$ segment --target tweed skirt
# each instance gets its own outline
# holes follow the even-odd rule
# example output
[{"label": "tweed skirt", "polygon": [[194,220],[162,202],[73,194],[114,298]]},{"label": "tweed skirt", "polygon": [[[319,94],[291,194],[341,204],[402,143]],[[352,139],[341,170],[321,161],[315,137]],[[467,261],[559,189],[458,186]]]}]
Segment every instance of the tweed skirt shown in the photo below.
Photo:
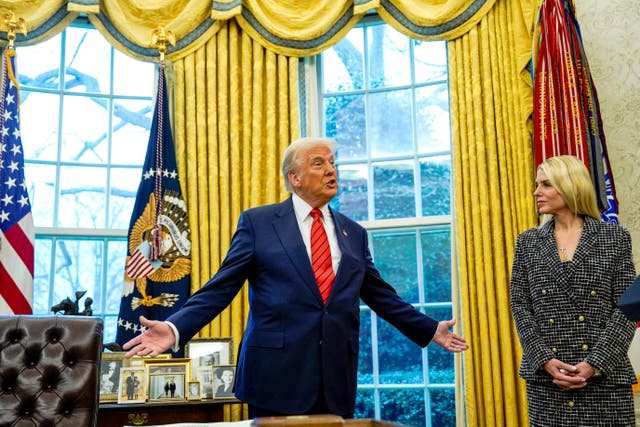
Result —
[{"label": "tweed skirt", "polygon": [[630,427],[636,426],[634,414],[634,403],[631,385],[624,385],[616,387],[605,387],[594,384],[588,384],[585,388],[574,390],[564,390],[551,383],[532,383],[527,381],[527,395],[530,423],[532,427]]}]

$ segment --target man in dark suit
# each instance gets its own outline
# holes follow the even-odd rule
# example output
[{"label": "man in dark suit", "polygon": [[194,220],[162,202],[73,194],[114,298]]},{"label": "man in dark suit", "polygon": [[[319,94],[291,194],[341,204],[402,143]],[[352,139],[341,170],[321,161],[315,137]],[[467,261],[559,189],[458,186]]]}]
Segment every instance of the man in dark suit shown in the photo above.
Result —
[{"label": "man in dark suit", "polygon": [[[228,252],[218,272],[175,313],[164,322],[140,319],[147,330],[123,345],[128,355],[157,355],[172,347],[175,351],[226,308],[248,279],[250,311],[237,362],[235,396],[248,404],[250,418],[275,415],[332,413],[347,418],[353,417],[356,396],[359,335],[359,305],[361,300],[415,343],[423,347],[434,341],[448,351],[459,352],[467,349],[467,341],[450,330],[456,320],[438,321],[425,315],[400,298],[392,286],[383,280],[372,262],[365,228],[327,206],[338,191],[338,181],[334,160],[336,143],[329,139],[303,138],[293,142],[284,153],[282,169],[286,189],[293,195],[284,202],[250,209],[242,213]],[[313,222],[314,208],[318,208],[323,216]],[[311,237],[321,227],[323,238]],[[316,249],[320,244],[324,255],[318,255]]]}]

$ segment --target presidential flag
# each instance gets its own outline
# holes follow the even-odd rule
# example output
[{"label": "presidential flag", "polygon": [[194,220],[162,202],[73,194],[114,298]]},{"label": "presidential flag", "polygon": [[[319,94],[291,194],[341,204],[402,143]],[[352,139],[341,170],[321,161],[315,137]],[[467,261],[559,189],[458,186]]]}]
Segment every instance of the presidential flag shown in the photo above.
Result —
[{"label": "presidential flag", "polygon": [[123,290],[115,340],[120,346],[144,330],[139,321],[140,314],[151,320],[163,320],[182,306],[189,295],[191,263],[190,258],[191,241],[186,205],[183,199],[178,176],[170,122],[164,65],[163,61],[159,67],[158,88],[151,131],[141,179],[129,228]]},{"label": "presidential flag", "polygon": [[543,0],[539,9],[536,43],[533,51],[534,71],[534,148],[536,166],[551,156],[567,154],[579,157],[589,169],[596,192],[598,204],[604,220],[618,223],[618,205],[615,192],[615,188],[607,153],[603,126],[597,94],[583,45],[579,27],[575,14],[575,7],[572,0]]},{"label": "presidential flag", "polygon": [[2,77],[0,103],[0,275],[0,315],[32,314],[33,275],[34,269],[34,232],[33,221],[24,173],[24,161],[19,122],[19,93],[15,61],[15,50],[10,47],[4,51],[2,63]]}]

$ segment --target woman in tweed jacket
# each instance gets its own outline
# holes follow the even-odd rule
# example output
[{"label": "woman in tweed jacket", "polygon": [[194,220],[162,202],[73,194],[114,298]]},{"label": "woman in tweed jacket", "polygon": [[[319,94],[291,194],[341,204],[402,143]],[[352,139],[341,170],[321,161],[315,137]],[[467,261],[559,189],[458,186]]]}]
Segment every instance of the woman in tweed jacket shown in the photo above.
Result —
[{"label": "woman in tweed jacket", "polygon": [[601,221],[589,172],[581,160],[572,156],[557,156],[542,162],[537,171],[535,196],[539,213],[544,216],[540,226],[519,234],[516,244],[510,288],[510,304],[523,352],[519,375],[526,380],[529,416],[532,426],[635,426],[631,384],[636,382],[628,351],[636,325],[628,320],[616,306],[619,297],[635,278],[630,235],[626,230],[615,224]]}]

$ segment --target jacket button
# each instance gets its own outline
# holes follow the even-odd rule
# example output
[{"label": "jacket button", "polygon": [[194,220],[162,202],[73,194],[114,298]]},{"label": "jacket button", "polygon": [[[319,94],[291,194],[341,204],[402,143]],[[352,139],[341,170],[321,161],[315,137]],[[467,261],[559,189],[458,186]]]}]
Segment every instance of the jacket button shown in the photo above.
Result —
[{"label": "jacket button", "polygon": [[581,315],[579,317],[578,315],[578,320],[579,322],[583,322],[585,319],[585,317]]},{"label": "jacket button", "polygon": [[550,350],[554,353],[557,353],[558,351],[559,350],[555,347],[554,347]]},{"label": "jacket button", "polygon": [[594,290],[593,289],[590,293],[590,295],[594,297],[597,296],[597,292]]},{"label": "jacket button", "polygon": [[583,344],[581,348],[585,351],[589,349],[589,346],[587,344]]},{"label": "jacket button", "polygon": [[567,405],[570,407],[574,407],[574,405],[575,405],[573,401],[568,401]]},{"label": "jacket button", "polygon": [[552,324],[556,323],[555,322],[555,320],[553,319],[549,319],[549,323]]},{"label": "jacket button", "polygon": [[547,293],[548,293],[546,289],[543,289],[541,292],[542,295],[547,295]]}]

